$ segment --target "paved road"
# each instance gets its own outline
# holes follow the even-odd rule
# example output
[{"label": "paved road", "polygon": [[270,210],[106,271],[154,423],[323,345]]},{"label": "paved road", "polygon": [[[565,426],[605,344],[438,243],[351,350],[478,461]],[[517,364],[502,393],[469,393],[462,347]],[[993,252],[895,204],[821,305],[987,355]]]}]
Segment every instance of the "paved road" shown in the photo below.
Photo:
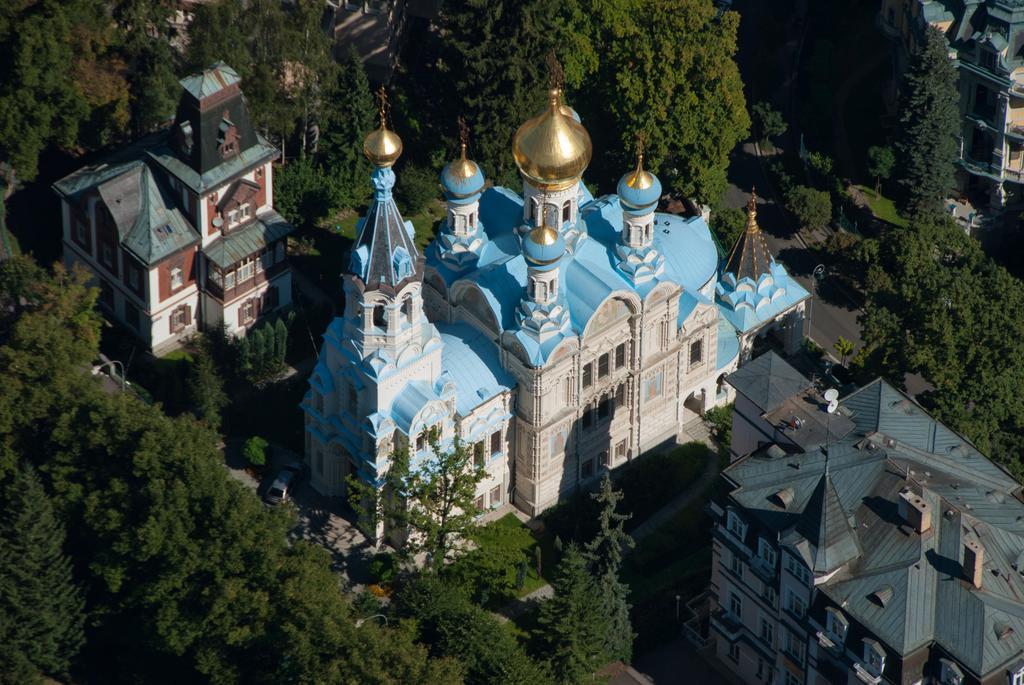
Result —
[{"label": "paved road", "polygon": [[835,357],[834,344],[840,336],[852,341],[857,349],[861,348],[860,327],[857,321],[859,310],[842,291],[838,290],[833,280],[827,278],[819,284],[813,282],[812,272],[822,258],[812,250],[807,248],[798,236],[795,223],[789,214],[778,205],[772,185],[749,144],[745,144],[737,149],[733,156],[729,172],[729,184],[726,194],[726,205],[734,207],[745,207],[749,199],[751,187],[756,187],[759,196],[758,222],[763,231],[769,247],[776,259],[782,262],[790,273],[806,289],[813,294],[810,310],[810,337]]}]

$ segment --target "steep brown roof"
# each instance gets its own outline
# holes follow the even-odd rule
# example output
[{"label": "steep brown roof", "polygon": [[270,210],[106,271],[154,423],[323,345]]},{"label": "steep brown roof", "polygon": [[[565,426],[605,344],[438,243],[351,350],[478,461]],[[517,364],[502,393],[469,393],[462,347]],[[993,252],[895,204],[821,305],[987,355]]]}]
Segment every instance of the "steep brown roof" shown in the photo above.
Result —
[{"label": "steep brown roof", "polygon": [[723,273],[731,273],[735,275],[737,282],[747,277],[756,282],[762,275],[768,273],[773,259],[760,228],[756,220],[756,193],[752,193],[747,208],[748,214],[746,228],[737,240],[731,252]]}]

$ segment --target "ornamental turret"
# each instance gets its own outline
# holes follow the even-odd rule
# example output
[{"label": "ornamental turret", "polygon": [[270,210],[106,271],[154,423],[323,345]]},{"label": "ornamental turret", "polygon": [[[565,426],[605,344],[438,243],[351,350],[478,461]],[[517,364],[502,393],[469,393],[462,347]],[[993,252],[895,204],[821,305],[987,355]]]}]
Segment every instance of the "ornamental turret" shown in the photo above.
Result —
[{"label": "ornamental turret", "polygon": [[386,99],[382,90],[379,95],[381,102],[379,127],[366,136],[363,152],[375,168],[370,176],[375,195],[366,215],[357,226],[357,237],[352,249],[348,274],[345,279],[346,317],[352,317],[353,323],[361,335],[376,339],[380,336],[392,337],[424,319],[419,284],[422,280],[423,262],[415,244],[413,224],[403,220],[391,194],[396,180],[392,167],[402,152],[402,141],[398,135],[386,128]]},{"label": "ornamental turret", "polygon": [[564,299],[560,267],[562,258],[566,251],[566,241],[554,225],[554,217],[546,211],[540,218],[540,225],[530,230],[523,238],[522,248],[527,267],[527,286],[525,295],[517,312],[517,318],[521,328],[531,336],[541,342],[557,333],[564,332],[569,327],[569,312]]},{"label": "ornamental turret", "polygon": [[659,179],[643,167],[644,156],[642,142],[638,140],[637,161],[635,169],[622,176],[616,188],[622,210],[623,222],[620,241],[616,248],[619,259],[618,268],[636,284],[648,281],[660,274],[664,267],[664,258],[654,246],[655,209],[660,198],[662,188]]},{"label": "ornamental turret", "polygon": [[447,216],[437,241],[438,254],[454,271],[461,271],[475,264],[486,241],[486,233],[481,229],[479,217],[479,200],[485,184],[484,176],[479,166],[467,157],[468,131],[464,120],[460,119],[460,156],[445,166],[441,173],[440,179],[447,203]]}]

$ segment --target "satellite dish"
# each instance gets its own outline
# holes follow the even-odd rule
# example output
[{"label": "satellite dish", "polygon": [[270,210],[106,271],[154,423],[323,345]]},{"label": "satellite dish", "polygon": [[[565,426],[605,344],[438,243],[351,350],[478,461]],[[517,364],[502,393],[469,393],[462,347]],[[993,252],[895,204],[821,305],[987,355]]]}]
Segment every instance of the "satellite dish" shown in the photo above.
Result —
[{"label": "satellite dish", "polygon": [[216,228],[218,228],[218,229],[223,226],[224,222],[223,218],[219,217],[215,217],[212,221],[212,225]]},{"label": "satellite dish", "polygon": [[824,399],[828,402],[827,411],[830,414],[835,412],[838,406],[838,398],[839,394],[836,389],[827,389],[824,394]]}]

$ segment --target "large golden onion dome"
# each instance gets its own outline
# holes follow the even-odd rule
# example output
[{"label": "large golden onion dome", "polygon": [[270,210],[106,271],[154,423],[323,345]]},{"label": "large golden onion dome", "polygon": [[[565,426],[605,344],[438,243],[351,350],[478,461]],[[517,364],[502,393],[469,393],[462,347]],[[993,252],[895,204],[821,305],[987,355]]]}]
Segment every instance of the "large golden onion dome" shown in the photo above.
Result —
[{"label": "large golden onion dome", "polygon": [[571,109],[562,104],[560,89],[549,90],[549,106],[539,115],[530,119],[519,127],[513,139],[513,156],[522,175],[530,183],[544,190],[561,190],[577,183],[590,162],[592,154],[592,144],[588,133],[584,127],[572,117]]},{"label": "large golden onion dome", "polygon": [[403,145],[400,137],[395,133],[387,129],[382,119],[380,126],[365,137],[363,148],[364,153],[368,160],[377,167],[390,167],[396,162],[403,150]]}]

